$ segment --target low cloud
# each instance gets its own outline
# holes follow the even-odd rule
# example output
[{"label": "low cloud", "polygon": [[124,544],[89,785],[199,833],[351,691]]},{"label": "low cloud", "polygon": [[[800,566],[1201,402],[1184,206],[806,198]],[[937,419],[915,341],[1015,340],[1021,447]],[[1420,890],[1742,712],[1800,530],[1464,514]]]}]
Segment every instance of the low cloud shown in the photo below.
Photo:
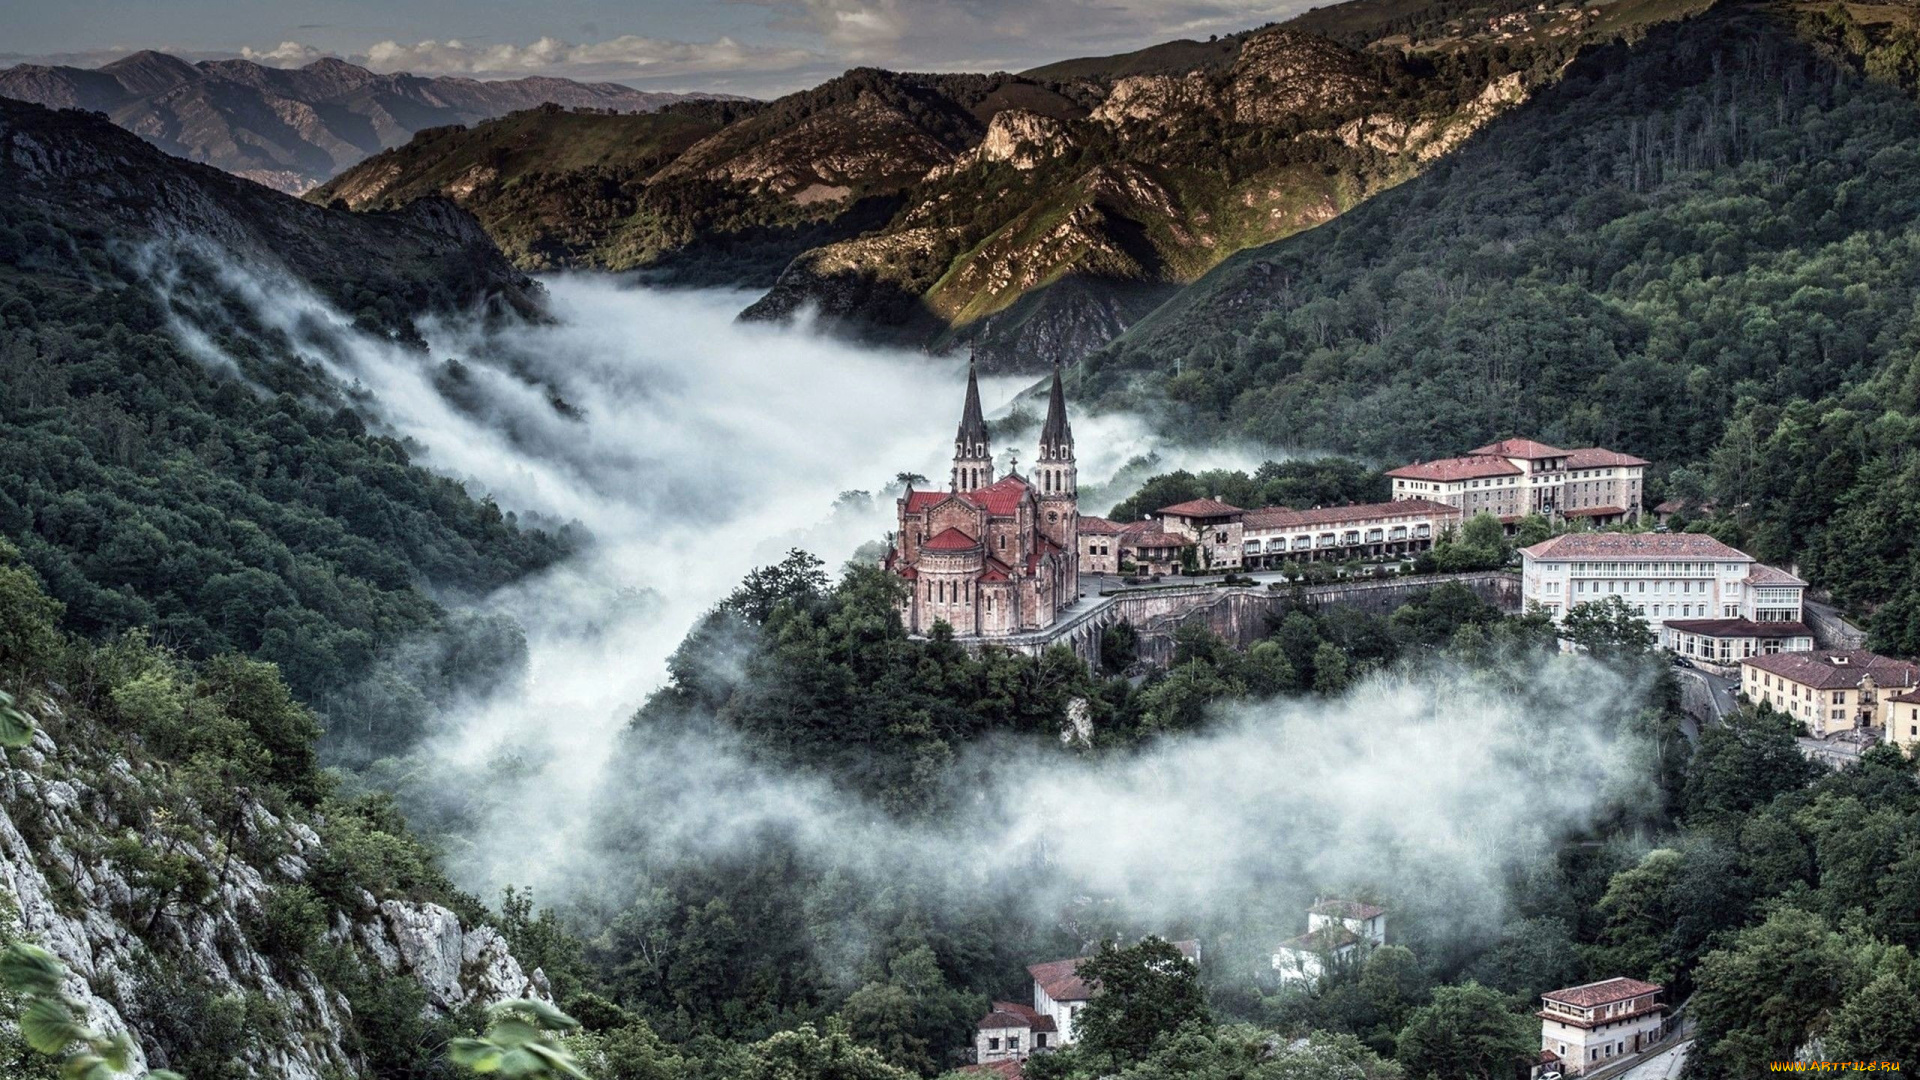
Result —
[{"label": "low cloud", "polygon": [[327,55],[324,51],[310,45],[292,41],[283,41],[274,48],[262,50],[245,47],[241,48],[241,58],[270,67],[299,67],[316,61]]},{"label": "low cloud", "polygon": [[817,62],[818,55],[803,49],[747,45],[727,36],[704,42],[682,42],[626,34],[604,41],[580,44],[549,36],[526,44],[470,44],[458,39],[420,41],[410,44],[389,40],[372,45],[359,61],[375,71],[486,76],[558,75],[576,78],[653,78],[746,70],[785,70]]},{"label": "low cloud", "polygon": [[1090,52],[1125,51],[1170,39],[1230,33],[1293,15],[1312,7],[1312,0],[1155,0],[1116,3],[1111,0],[977,0],[965,4],[933,0],[739,0],[770,9],[777,29],[818,35],[836,58],[905,68],[1015,70]]}]

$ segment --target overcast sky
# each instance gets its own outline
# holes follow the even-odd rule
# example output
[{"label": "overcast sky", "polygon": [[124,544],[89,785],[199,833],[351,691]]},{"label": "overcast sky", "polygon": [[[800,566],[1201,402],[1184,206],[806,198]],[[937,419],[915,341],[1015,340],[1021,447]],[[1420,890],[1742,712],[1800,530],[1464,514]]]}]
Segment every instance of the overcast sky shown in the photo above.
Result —
[{"label": "overcast sky", "polygon": [[1059,58],[1124,51],[1166,40],[1231,32],[1284,17],[1326,0],[627,0],[385,0],[64,0],[54,3],[11,3],[0,36],[0,63],[32,61],[94,66],[139,49],[156,48],[194,59],[242,56],[291,67],[325,55],[339,56],[380,70],[499,78],[538,74],[621,82],[648,89],[727,91],[767,96],[811,85],[850,66],[869,65],[908,70],[1020,70]]}]

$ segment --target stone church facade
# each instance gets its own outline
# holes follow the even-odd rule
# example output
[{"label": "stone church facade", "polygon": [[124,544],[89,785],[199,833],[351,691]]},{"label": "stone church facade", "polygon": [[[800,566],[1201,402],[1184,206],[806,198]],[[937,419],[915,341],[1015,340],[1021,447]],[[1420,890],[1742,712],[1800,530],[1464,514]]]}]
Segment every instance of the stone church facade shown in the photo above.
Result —
[{"label": "stone church facade", "polygon": [[976,373],[971,368],[947,490],[916,491],[910,486],[897,501],[898,531],[884,564],[910,586],[900,614],[909,633],[923,636],[943,621],[960,637],[1007,636],[1046,628],[1079,598],[1079,523],[1074,447],[1057,366],[1036,461],[1025,478],[1011,468],[996,479],[994,457],[980,404]]}]

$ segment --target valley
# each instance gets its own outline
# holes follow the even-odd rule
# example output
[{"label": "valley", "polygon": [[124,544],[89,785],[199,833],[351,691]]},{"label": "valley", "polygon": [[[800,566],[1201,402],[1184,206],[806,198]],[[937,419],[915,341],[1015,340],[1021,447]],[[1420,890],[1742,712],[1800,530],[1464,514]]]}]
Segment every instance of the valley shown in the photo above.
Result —
[{"label": "valley", "polygon": [[[0,98],[0,1075],[321,1080],[552,1080],[1500,1080],[1663,1069],[1685,1080],[1737,1080],[1784,1061],[1908,1061],[1919,1055],[1920,555],[1916,553],[1920,30],[1903,9],[1754,3],[1356,0],[1260,25],[993,74],[898,72],[927,53],[782,25],[846,72],[772,100],[647,93],[582,79],[383,76],[339,61],[282,70],[140,53],[117,66],[27,71],[83,109]],[[289,178],[213,151],[237,113],[216,80],[315,102],[328,123],[383,132]],[[190,114],[212,141],[155,135]]]}]

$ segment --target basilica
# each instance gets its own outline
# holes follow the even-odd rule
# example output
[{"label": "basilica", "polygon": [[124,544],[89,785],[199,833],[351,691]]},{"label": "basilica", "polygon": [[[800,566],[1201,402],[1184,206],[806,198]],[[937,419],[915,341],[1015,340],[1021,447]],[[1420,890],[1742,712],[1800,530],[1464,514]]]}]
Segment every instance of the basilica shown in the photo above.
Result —
[{"label": "basilica", "polygon": [[910,485],[898,501],[898,530],[885,566],[905,580],[911,590],[900,611],[909,634],[925,635],[943,621],[960,637],[1008,636],[1050,627],[1060,612],[1075,603],[1079,595],[1079,526],[1074,449],[1058,367],[1054,371],[1047,416],[1041,432],[1038,457],[1025,478],[1012,467],[997,478],[975,373],[971,366],[947,490],[917,491]]}]

